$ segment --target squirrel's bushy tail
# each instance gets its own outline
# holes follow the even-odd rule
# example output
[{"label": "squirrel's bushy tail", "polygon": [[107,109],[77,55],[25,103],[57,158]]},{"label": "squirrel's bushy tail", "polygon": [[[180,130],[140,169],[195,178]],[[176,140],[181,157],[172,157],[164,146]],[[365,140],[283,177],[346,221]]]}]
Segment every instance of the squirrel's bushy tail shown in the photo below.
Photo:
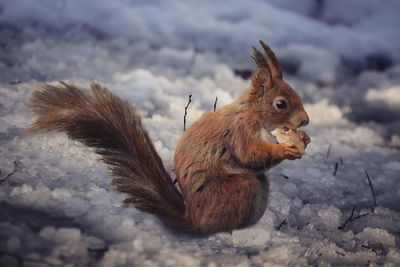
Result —
[{"label": "squirrel's bushy tail", "polygon": [[39,117],[28,129],[33,132],[41,130],[56,130],[64,132],[72,139],[77,140],[90,147],[95,148],[96,153],[102,156],[102,160],[107,164],[113,175],[113,183],[119,191],[129,194],[124,203],[133,203],[137,209],[156,215],[172,226],[182,229],[186,228],[184,217],[185,205],[181,195],[174,186],[147,132],[142,125],[141,119],[133,107],[110,92],[105,88],[96,83],[91,83],[91,90],[82,90],[73,85],[61,81],[58,85],[43,84],[40,90],[35,91],[31,96],[29,104],[33,111]]}]

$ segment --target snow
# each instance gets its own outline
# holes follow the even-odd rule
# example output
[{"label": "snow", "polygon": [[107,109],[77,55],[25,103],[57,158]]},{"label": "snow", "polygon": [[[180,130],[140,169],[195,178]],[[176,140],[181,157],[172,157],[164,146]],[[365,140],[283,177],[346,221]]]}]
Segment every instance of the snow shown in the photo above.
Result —
[{"label": "snow", "polygon": [[234,230],[232,233],[232,237],[234,245],[239,247],[244,246],[265,246],[269,240],[270,238],[270,233],[261,228],[262,229],[252,228],[251,229],[241,230]]},{"label": "snow", "polygon": [[368,90],[366,96],[365,95],[366,100],[372,104],[377,105],[382,105],[398,112],[400,111],[400,87],[398,86],[396,87],[391,87],[380,90],[372,89]]},{"label": "snow", "polygon": [[342,218],[342,214],[340,210],[333,206],[330,206],[326,209],[322,209],[318,211],[318,215],[322,220],[323,224],[327,227],[333,229],[338,228]]},{"label": "snow", "polygon": [[372,243],[372,244],[376,243],[385,245],[390,246],[395,246],[395,237],[387,232],[387,231],[383,229],[366,227],[361,233],[357,234],[357,236],[356,237],[362,241],[366,241],[368,243]]},{"label": "snow", "polygon": [[[400,90],[400,49],[398,1],[361,0],[311,1],[280,0],[216,3],[212,1],[114,1],[96,0],[26,1],[4,0],[0,2],[0,171],[0,266],[67,266],[240,266],[375,265],[400,266],[400,260]],[[276,52],[284,71],[284,78],[302,95],[311,123],[305,128],[312,141],[301,160],[283,162],[269,172],[271,189],[267,211],[254,227],[203,237],[188,235],[170,230],[155,217],[123,204],[124,195],[113,190],[108,172],[93,151],[59,133],[32,135],[24,130],[34,119],[26,107],[27,99],[39,82],[71,81],[87,87],[91,80],[99,81],[140,110],[144,122],[167,169],[173,178],[173,156],[176,143],[183,129],[183,110],[191,93],[192,102],[188,110],[188,126],[204,112],[213,110],[214,102],[218,96],[217,108],[229,103],[249,85],[248,76],[254,65],[249,56],[249,48],[264,39]],[[364,168],[371,178],[378,206],[373,208],[373,199]]]}]

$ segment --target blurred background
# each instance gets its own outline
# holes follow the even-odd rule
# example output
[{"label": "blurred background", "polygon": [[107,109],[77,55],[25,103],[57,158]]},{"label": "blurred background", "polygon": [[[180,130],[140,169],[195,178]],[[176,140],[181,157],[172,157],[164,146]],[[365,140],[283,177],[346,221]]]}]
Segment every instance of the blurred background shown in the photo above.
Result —
[{"label": "blurred background", "polygon": [[[358,266],[377,265],[400,266],[400,30],[400,0],[323,0],[213,1],[177,0],[173,1],[117,0],[0,0],[0,266],[76,266],[90,265],[109,266],[290,266],[323,265]],[[193,96],[188,112],[188,126],[204,112],[211,111],[218,96],[217,108],[230,102],[246,88],[255,65],[250,56],[250,47],[259,45],[259,39],[268,43],[276,54],[283,69],[284,79],[298,91],[310,116],[310,125],[305,129],[313,139],[302,160],[284,162],[270,171],[271,189],[269,205],[263,218],[252,228],[200,238],[190,237],[168,231],[158,219],[121,204],[125,196],[113,190],[106,169],[90,150],[58,133],[39,135],[27,134],[25,129],[33,119],[26,106],[27,98],[39,83],[64,80],[86,86],[95,79],[139,109],[156,147],[172,177],[174,148],[183,128],[183,115],[189,94]],[[368,179],[372,180],[375,200]]]},{"label": "blurred background", "polygon": [[212,1],[161,1],[55,0],[29,1],[1,0],[0,5],[1,39],[0,48],[0,80],[5,83],[70,79],[86,79],[112,83],[117,75],[141,68],[155,74],[170,77],[180,77],[191,75],[197,78],[214,76],[223,67],[227,67],[237,76],[248,78],[254,66],[249,56],[250,47],[258,44],[259,39],[266,41],[274,50],[278,56],[287,79],[299,89],[307,101],[316,101],[325,98],[339,107],[348,118],[357,121],[370,121],[387,124],[389,131],[384,133],[385,138],[398,145],[398,137],[394,137],[394,129],[399,130],[399,85],[400,36],[398,27],[400,2],[395,0],[339,0],[335,1],[317,0],[279,0],[219,3]]}]

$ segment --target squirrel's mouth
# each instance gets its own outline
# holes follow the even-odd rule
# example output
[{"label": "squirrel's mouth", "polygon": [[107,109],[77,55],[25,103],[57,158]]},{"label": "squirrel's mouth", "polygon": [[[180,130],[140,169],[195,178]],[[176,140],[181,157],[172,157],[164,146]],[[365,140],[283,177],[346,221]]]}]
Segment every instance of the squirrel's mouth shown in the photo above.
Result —
[{"label": "squirrel's mouth", "polygon": [[302,126],[298,127],[294,127],[282,126],[284,127],[280,128],[286,132],[292,130],[296,131],[297,130]]},{"label": "squirrel's mouth", "polygon": [[283,131],[287,132],[291,130],[295,131],[299,128],[297,127],[289,127],[285,126],[281,128]]}]

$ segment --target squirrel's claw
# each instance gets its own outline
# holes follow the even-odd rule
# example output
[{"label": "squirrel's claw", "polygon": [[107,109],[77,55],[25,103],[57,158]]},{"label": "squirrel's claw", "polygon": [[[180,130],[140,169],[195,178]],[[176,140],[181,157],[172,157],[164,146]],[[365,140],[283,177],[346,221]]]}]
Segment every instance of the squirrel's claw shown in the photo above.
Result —
[{"label": "squirrel's claw", "polygon": [[285,158],[291,160],[293,160],[298,159],[302,157],[302,155],[299,150],[296,146],[285,146]]}]

